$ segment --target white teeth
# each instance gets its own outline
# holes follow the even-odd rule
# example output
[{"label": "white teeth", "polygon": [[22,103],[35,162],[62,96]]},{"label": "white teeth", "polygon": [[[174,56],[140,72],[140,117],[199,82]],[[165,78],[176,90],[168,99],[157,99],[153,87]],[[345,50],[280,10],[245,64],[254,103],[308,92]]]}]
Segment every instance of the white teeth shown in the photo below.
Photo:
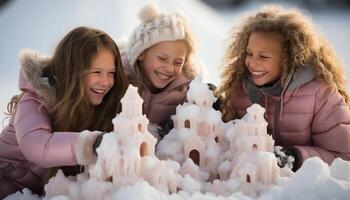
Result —
[{"label": "white teeth", "polygon": [[266,72],[260,72],[253,71],[251,72],[253,75],[260,76],[266,74]]},{"label": "white teeth", "polygon": [[99,94],[103,94],[105,90],[95,89],[91,89],[92,91]]},{"label": "white teeth", "polygon": [[170,78],[171,76],[166,75],[158,72],[157,74],[156,72],[156,74],[159,79],[166,80]]}]

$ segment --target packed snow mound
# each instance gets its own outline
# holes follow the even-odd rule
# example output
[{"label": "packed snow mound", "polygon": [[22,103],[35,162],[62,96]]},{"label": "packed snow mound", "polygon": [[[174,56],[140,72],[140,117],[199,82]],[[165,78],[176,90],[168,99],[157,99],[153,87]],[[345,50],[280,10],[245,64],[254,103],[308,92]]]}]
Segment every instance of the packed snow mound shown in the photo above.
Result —
[{"label": "packed snow mound", "polygon": [[[98,157],[95,163],[86,167],[85,172],[73,177],[65,177],[60,170],[55,177],[51,178],[45,188],[45,195],[42,199],[105,199],[111,200],[118,199],[216,199],[350,199],[350,162],[337,158],[330,167],[320,159],[316,157],[306,160],[301,168],[294,174],[289,168],[279,168],[273,151],[274,141],[267,133],[267,123],[264,119],[264,109],[256,103],[247,109],[247,114],[241,119],[224,123],[218,115],[218,111],[213,110],[210,105],[215,101],[207,85],[196,79],[191,82],[188,94],[189,101],[177,107],[177,113],[171,117],[175,127],[156,146],[157,140],[148,130],[149,121],[142,111],[142,100],[137,92],[137,88],[130,86],[122,100],[123,111],[113,120],[114,131],[104,135],[101,145],[97,150]],[[24,188],[23,193],[17,192],[4,199],[41,199]]]}]

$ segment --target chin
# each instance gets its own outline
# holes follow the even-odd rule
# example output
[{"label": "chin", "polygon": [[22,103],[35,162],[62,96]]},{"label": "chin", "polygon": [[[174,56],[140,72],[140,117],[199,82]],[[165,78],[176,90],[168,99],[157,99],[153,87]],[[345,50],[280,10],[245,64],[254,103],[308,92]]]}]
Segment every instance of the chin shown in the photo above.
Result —
[{"label": "chin", "polygon": [[158,89],[162,89],[166,87],[169,83],[158,83],[156,82],[152,84],[154,88]]},{"label": "chin", "polygon": [[96,101],[92,101],[91,103],[93,106],[97,106],[101,104],[102,103],[102,99],[101,101],[99,100],[94,100]]}]

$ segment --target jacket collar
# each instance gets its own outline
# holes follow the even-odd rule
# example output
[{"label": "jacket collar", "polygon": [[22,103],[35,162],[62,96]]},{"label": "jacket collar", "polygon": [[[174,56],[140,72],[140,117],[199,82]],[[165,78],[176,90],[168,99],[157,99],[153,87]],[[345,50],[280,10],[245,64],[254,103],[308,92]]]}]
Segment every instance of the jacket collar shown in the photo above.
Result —
[{"label": "jacket collar", "polygon": [[310,82],[315,79],[316,75],[316,70],[309,66],[303,66],[302,69],[294,73],[289,74],[286,80],[286,82],[285,89],[283,90],[290,92],[309,82]]},{"label": "jacket collar", "polygon": [[261,94],[262,91],[266,94],[273,96],[282,96],[287,92],[291,92],[303,85],[314,80],[316,76],[316,72],[313,68],[308,66],[303,66],[302,69],[294,73],[289,74],[286,79],[286,83],[284,87],[282,87],[281,82],[280,80],[273,85],[269,87],[259,87],[254,84],[250,77],[249,77],[243,81],[244,87],[245,89],[248,93],[253,103],[255,103],[259,102]]},{"label": "jacket collar", "polygon": [[49,57],[38,55],[36,51],[25,49],[27,50],[22,50],[19,57],[20,57],[21,66],[19,78],[19,87],[21,91],[35,93],[42,98],[50,105],[54,104],[56,97],[56,93],[55,88],[50,86],[47,77],[43,77],[43,70],[48,66],[50,59]]},{"label": "jacket collar", "polygon": [[248,77],[245,81],[245,86],[250,98],[253,103],[259,103],[261,99],[262,93],[273,96],[280,96],[282,91],[281,80],[278,80],[274,85],[270,86],[266,86],[259,87],[253,83],[253,81],[251,77]]}]

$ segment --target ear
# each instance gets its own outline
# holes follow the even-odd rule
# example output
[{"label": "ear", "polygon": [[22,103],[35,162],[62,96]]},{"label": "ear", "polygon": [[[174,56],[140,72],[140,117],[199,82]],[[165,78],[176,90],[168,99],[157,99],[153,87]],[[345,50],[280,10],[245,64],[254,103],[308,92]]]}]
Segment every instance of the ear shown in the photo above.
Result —
[{"label": "ear", "polygon": [[142,53],[138,56],[138,60],[141,61],[143,60],[145,55],[144,52]]}]

